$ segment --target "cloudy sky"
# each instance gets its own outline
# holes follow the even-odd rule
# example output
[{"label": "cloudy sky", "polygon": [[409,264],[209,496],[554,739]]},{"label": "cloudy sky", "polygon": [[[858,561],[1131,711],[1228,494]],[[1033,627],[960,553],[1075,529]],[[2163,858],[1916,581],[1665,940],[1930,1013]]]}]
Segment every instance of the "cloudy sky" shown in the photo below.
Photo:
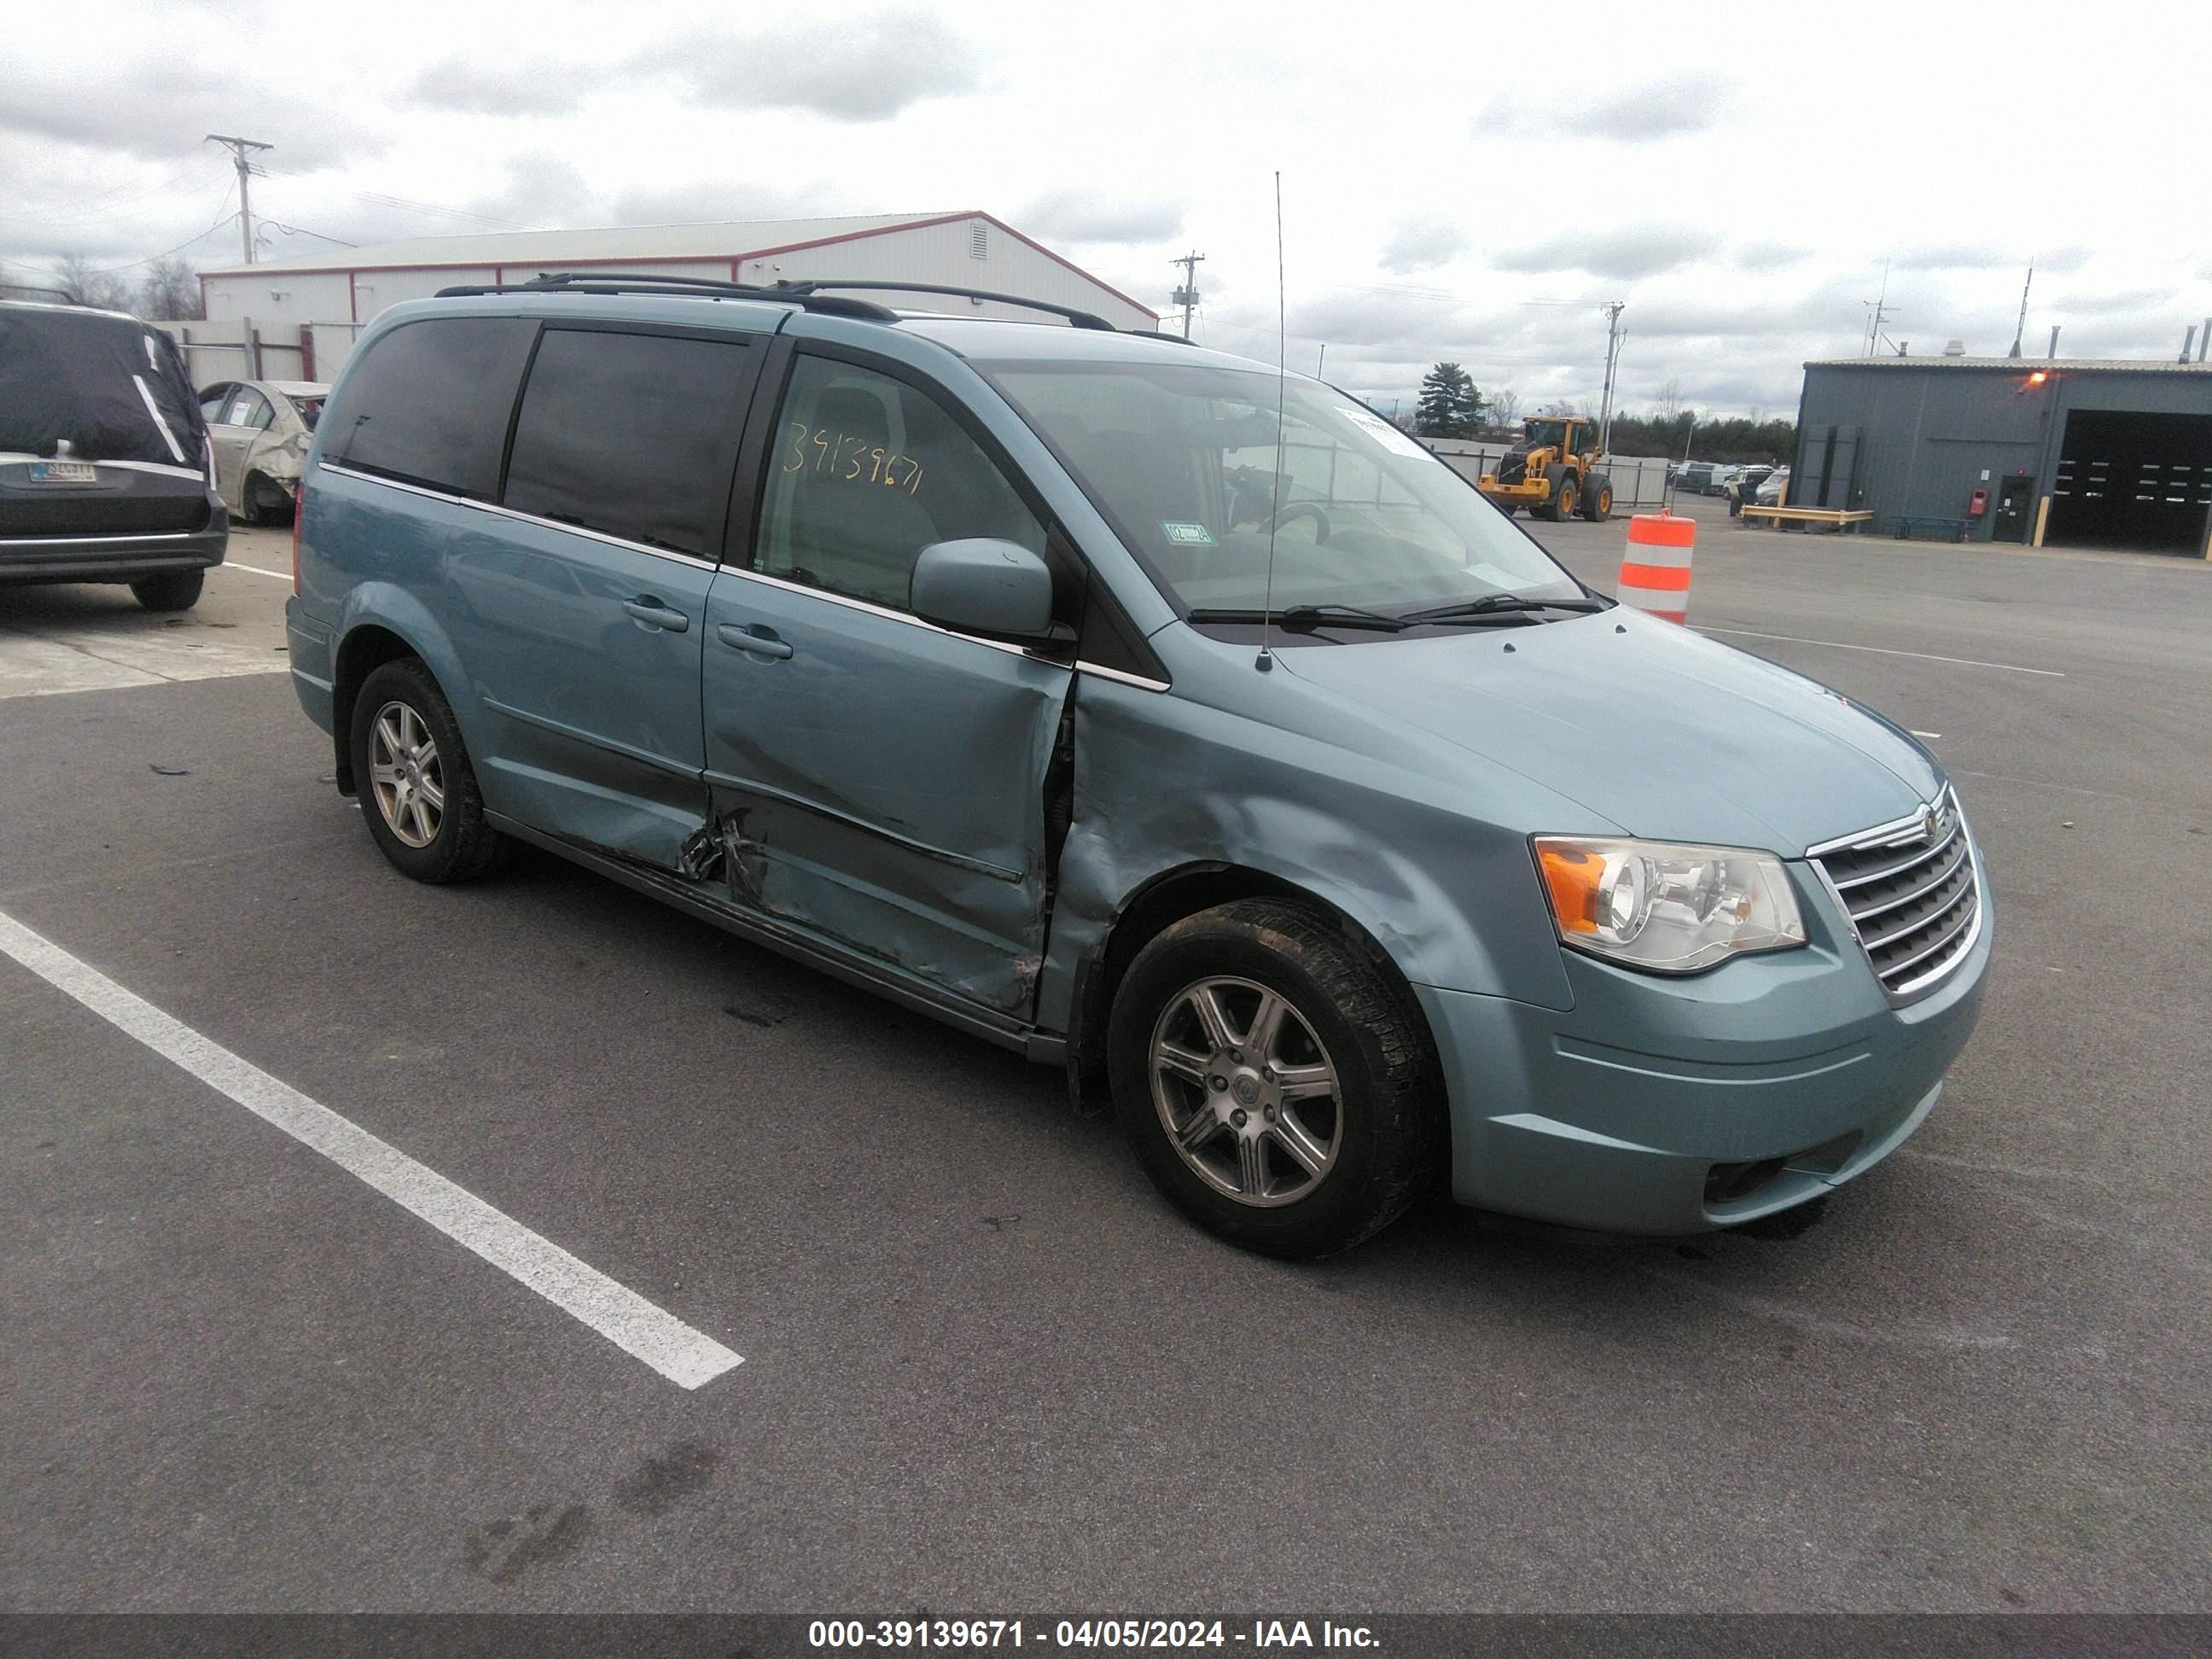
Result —
[{"label": "cloudy sky", "polygon": [[135,277],[147,257],[175,248],[206,267],[238,259],[229,158],[201,136],[215,131],[273,142],[253,196],[270,257],[349,242],[479,230],[875,212],[990,210],[1164,313],[1185,249],[1202,251],[1200,339],[1272,362],[1277,337],[1273,173],[1284,180],[1290,361],[1372,398],[1407,397],[1427,363],[1450,357],[1528,406],[1597,396],[1607,301],[1623,301],[1622,404],[1645,410],[1670,386],[1700,410],[1793,413],[1804,359],[1860,351],[1887,261],[1888,336],[1921,354],[1956,337],[1978,354],[2011,343],[2027,263],[2038,262],[2026,337],[2035,352],[2060,324],[2068,355],[2170,356],[2212,307],[2212,247],[2196,184],[2211,121],[2197,49],[2101,25],[2080,7],[2009,3],[1516,8],[1480,4],[996,4],[770,8],[679,3],[285,5],[264,0],[118,0],[100,13],[94,52],[58,12],[0,48],[0,265],[19,275],[73,252]]}]

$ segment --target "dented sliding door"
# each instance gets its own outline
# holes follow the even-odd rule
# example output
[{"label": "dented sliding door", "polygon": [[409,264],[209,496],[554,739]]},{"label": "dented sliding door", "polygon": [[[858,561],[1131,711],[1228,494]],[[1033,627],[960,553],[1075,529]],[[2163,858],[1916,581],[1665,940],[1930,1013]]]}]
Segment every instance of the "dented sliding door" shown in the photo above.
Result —
[{"label": "dented sliding door", "polygon": [[1071,674],[1066,667],[783,581],[725,570],[708,595],[703,689],[712,823],[692,862],[741,905],[1004,1016],[1025,1019],[1031,1011],[1043,939],[1046,887],[1042,788]]}]

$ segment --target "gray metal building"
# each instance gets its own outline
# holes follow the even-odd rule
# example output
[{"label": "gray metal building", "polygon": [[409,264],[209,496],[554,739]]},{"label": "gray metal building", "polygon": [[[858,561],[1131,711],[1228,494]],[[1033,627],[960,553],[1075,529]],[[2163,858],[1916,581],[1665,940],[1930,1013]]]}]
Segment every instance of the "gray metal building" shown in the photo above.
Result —
[{"label": "gray metal building", "polygon": [[1862,358],[1808,362],[1799,413],[1799,447],[1790,482],[1790,505],[1869,510],[1875,532],[2101,549],[2130,549],[2212,558],[2212,362],[1937,356]]}]

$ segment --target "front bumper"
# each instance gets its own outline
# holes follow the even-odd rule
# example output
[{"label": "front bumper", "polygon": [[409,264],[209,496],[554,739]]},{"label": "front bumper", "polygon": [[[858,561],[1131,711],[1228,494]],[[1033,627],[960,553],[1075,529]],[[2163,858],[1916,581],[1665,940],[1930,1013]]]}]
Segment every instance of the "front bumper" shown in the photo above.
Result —
[{"label": "front bumper", "polygon": [[222,563],[227,553],[228,523],[227,513],[216,506],[204,528],[196,531],[105,536],[64,536],[0,538],[0,585],[75,582],[118,582],[170,572],[204,568]]},{"label": "front bumper", "polygon": [[1889,1006],[1839,911],[1797,882],[1811,939],[1804,949],[1741,958],[1706,975],[1674,980],[1629,972],[1571,952],[1565,957],[1575,1006],[1565,1012],[1505,1000],[1415,986],[1443,1063],[1451,1107],[1454,1197],[1473,1207],[1585,1229],[1656,1235],[1693,1233],[1737,1224],[1817,1198],[1879,1162],[1914,1132],[1937,1101],[1945,1073],[1970,1036],[1979,1013],[1996,928],[1993,909],[1960,966],[1930,994],[1903,1007]]},{"label": "front bumper", "polygon": [[1478,483],[1478,491],[1487,499],[1500,504],[1516,506],[1541,505],[1549,499],[1551,492],[1550,482],[1540,477],[1514,484],[1500,483],[1493,476],[1485,475]]}]

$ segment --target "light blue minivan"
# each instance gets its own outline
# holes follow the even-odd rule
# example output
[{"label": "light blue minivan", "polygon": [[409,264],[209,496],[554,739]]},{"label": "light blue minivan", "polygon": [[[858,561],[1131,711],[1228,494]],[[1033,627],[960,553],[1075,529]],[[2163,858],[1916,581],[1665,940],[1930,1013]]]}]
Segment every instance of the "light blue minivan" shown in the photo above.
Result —
[{"label": "light blue minivan", "polygon": [[895,313],[839,283],[774,289],[594,275],[448,293],[380,316],[345,366],[307,465],[289,629],[294,681],[380,849],[403,873],[434,883],[482,874],[513,840],[544,847],[769,947],[1066,1071],[1075,1090],[1103,1076],[1134,1151],[1163,1191],[1194,1219],[1250,1248],[1299,1257],[1340,1250],[1383,1227],[1435,1179],[1469,1206],[1578,1227],[1668,1235],[1730,1225],[1819,1197],[1878,1162],[1919,1127],[1976,1020],[1992,949],[1993,911],[1978,851],[1942,771],[1909,734],[1813,682],[1591,593],[1450,470],[1364,405],[1316,382],[1073,312],[1038,323]]}]

